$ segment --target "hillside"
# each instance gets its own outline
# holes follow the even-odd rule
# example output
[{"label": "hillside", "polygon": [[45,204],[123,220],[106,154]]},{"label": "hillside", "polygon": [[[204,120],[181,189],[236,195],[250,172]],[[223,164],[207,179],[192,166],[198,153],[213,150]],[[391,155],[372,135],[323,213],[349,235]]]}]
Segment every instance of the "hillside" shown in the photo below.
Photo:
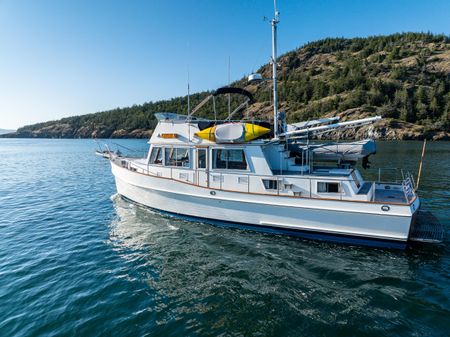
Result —
[{"label": "hillside", "polygon": [[[289,123],[318,117],[339,115],[343,118],[360,118],[380,114],[386,117],[374,126],[362,128],[355,134],[352,130],[336,136],[347,138],[359,138],[369,136],[384,139],[450,139],[450,37],[425,33],[404,33],[387,36],[347,39],[339,38],[316,41],[288,53],[279,58],[279,80],[281,109],[286,111]],[[169,100],[145,103],[127,108],[123,108],[26,126],[18,129],[14,137],[61,137],[65,138],[92,137],[104,138],[115,137],[148,137],[156,122],[152,114],[159,111],[187,112],[187,97],[177,97]],[[255,94],[256,102],[248,109],[250,115],[265,119],[271,119],[271,82],[264,82],[257,85],[247,85],[244,78],[232,84],[244,87]],[[201,101],[208,93],[204,92],[191,95],[191,107]],[[265,77],[270,77],[270,65],[265,65],[258,71]],[[217,102],[218,110],[226,111],[226,99]],[[211,116],[211,111],[204,108],[198,113],[202,116]],[[233,97],[233,105],[238,101]]]}]

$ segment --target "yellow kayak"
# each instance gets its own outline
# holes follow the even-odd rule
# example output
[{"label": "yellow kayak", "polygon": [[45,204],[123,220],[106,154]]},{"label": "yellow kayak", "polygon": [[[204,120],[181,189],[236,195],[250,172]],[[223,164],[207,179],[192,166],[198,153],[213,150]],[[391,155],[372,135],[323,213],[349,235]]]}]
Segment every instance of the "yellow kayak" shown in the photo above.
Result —
[{"label": "yellow kayak", "polygon": [[219,143],[234,143],[245,142],[253,140],[258,138],[270,132],[270,129],[265,127],[254,124],[248,123],[227,123],[207,128],[196,133],[195,135],[200,138],[206,140]]},{"label": "yellow kayak", "polygon": [[215,132],[216,126],[214,126],[202,130],[194,134],[198,137],[202,139],[214,142],[216,141]]},{"label": "yellow kayak", "polygon": [[260,126],[255,124],[245,123],[245,141],[250,141],[254,139],[258,138],[270,132],[270,129],[265,127]]}]

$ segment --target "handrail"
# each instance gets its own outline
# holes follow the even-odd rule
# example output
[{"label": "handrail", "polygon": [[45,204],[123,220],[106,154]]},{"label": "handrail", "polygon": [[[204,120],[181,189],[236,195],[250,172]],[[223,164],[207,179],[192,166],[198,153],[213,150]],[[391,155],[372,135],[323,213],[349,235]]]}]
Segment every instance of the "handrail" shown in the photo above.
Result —
[{"label": "handrail", "polygon": [[[396,182],[400,182],[403,181],[404,177],[404,173],[402,169],[401,168],[393,167],[395,168],[389,167],[381,167],[377,168],[369,168],[365,170],[369,173],[376,174],[378,178],[378,181],[381,182],[382,180],[382,175],[387,176],[392,176],[392,174],[393,172],[394,173],[394,177]],[[383,173],[383,172],[387,172],[387,173]],[[390,171],[391,173],[390,175],[389,173]],[[401,177],[401,179],[397,178]]]},{"label": "handrail", "polygon": [[[116,145],[114,146],[119,147],[131,152],[142,154],[140,153],[142,153],[145,155],[141,157],[133,157],[136,158],[145,158],[147,154],[147,151],[142,151],[130,148],[115,142],[111,142],[111,144]],[[101,144],[107,150],[110,155],[113,153],[115,153],[121,155],[121,154],[118,148],[115,152],[110,150],[108,143],[104,142],[100,142],[99,140],[95,139],[94,140],[98,145],[100,152],[102,149]]]},{"label": "handrail", "polygon": [[[277,181],[277,188],[276,195],[288,195],[288,191],[292,191],[294,194],[288,196],[295,197],[303,197],[300,195],[296,195],[292,189],[286,188],[283,185],[286,178],[290,179],[286,185],[290,185],[296,181],[309,181],[309,198],[316,199],[324,199],[324,196],[317,196],[317,192],[312,193],[312,182],[322,180],[344,183],[353,183],[360,180],[350,179],[339,179],[332,177],[310,176],[274,175],[267,175],[253,174],[246,172],[233,172],[226,175],[237,177],[247,177],[247,185],[245,191],[240,189],[224,189],[223,183],[225,176],[223,172],[217,172],[205,170],[191,169],[183,167],[170,167],[170,179],[177,181],[186,181],[177,179],[173,174],[173,170],[188,170],[193,172],[192,181],[192,185],[211,188],[210,185],[206,182],[211,182],[214,175],[219,177],[219,186],[213,187],[212,188],[232,192],[242,192],[252,194],[264,194],[271,195],[273,194],[257,188],[254,190],[251,185],[252,178],[260,178],[262,183],[262,178],[268,178]],[[403,192],[406,202],[399,202],[399,204],[409,204],[417,195],[411,187],[412,183],[411,178],[407,177],[402,183],[395,183],[371,181],[364,181],[372,185],[368,192],[373,191],[370,200],[353,200],[353,201],[370,202],[376,202],[376,189],[377,185],[382,185],[386,184],[398,186],[395,190]],[[129,169],[133,168],[134,170],[139,169],[145,174],[169,179],[169,177],[164,177],[161,172],[155,173],[150,170],[151,166],[146,166],[145,168],[122,157],[111,158],[112,162],[120,162],[120,166]],[[330,193],[331,199],[339,200],[352,201],[346,194],[341,185],[338,193]],[[199,173],[200,171],[206,174],[206,180],[204,184],[200,183]],[[164,166],[155,166],[155,168],[164,168]],[[122,165],[125,160],[127,165]],[[197,174],[197,179],[194,178]]]},{"label": "handrail", "polygon": [[[132,152],[139,153],[143,152],[141,151],[129,148],[125,146],[115,142],[113,142],[111,143],[117,146]],[[144,153],[146,153],[145,151]]]},{"label": "handrail", "polygon": [[[241,172],[238,170],[223,172],[223,170],[209,170],[209,173],[215,174],[219,174],[226,173],[232,175],[247,175],[253,177],[271,178],[273,179],[277,177],[284,178],[289,178],[298,179],[302,178],[307,179],[309,178],[314,179],[323,179],[329,181],[349,181],[354,182],[359,180],[349,179],[344,179],[335,177],[316,175],[314,177],[310,177],[302,175],[301,176],[286,174],[281,174],[269,175],[248,173],[248,171]],[[185,170],[192,171],[195,170],[189,167],[177,166],[168,166],[153,164],[148,164],[148,168],[171,168],[181,170]],[[372,182],[388,184],[392,184],[401,185],[401,181],[393,181],[389,180],[383,181],[378,181],[368,180],[367,182]],[[140,166],[137,163],[136,166]]]},{"label": "handrail", "polygon": [[[239,170],[224,172],[221,170],[214,171],[214,170],[207,171],[211,174],[221,174],[226,173],[230,175],[246,175],[250,177],[273,178],[271,179],[282,178],[301,179],[324,180],[336,182],[342,181],[351,182],[360,182],[356,179],[344,179],[335,177],[318,175],[314,175],[314,171],[311,176],[299,175],[279,174],[271,175],[248,173],[247,171],[239,172]],[[198,171],[189,167],[177,166],[166,166],[162,165],[146,164],[150,168],[167,168],[181,170]],[[388,180],[384,181],[366,180],[364,182],[376,183],[381,184],[402,185],[402,181],[394,181]],[[138,168],[142,168],[139,164],[135,164]],[[125,157],[120,159],[126,159]]]}]

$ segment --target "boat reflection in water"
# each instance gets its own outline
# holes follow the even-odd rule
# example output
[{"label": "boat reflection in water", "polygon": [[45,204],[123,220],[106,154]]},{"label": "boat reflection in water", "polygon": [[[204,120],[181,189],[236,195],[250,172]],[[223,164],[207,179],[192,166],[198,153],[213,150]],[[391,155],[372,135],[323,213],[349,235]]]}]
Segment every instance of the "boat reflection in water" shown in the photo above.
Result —
[{"label": "boat reflection in water", "polygon": [[[117,196],[113,198],[117,216],[111,224],[110,244],[128,265],[126,270],[131,281],[147,284],[149,302],[141,309],[148,311],[151,319],[168,334],[184,331],[203,331],[207,329],[212,334],[220,334],[226,331],[267,331],[268,327],[276,328],[281,321],[284,328],[298,326],[298,322],[308,322],[302,331],[311,331],[328,323],[351,322],[357,321],[373,329],[382,325],[386,332],[395,325],[396,317],[404,317],[404,309],[414,304],[414,311],[424,312],[423,298],[427,298],[429,290],[426,281],[426,272],[439,263],[440,255],[438,251],[424,254],[417,250],[400,251],[371,249],[324,242],[302,240],[288,236],[276,236],[254,231],[230,230],[166,216],[128,202]],[[293,317],[291,324],[285,317]]]}]

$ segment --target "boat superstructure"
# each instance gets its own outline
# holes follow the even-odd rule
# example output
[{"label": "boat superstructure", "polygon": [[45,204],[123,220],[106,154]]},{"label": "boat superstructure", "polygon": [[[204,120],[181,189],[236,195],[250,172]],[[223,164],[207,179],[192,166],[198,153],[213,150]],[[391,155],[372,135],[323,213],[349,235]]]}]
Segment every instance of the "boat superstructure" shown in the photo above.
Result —
[{"label": "boat superstructure", "polygon": [[[235,119],[236,115],[254,100],[250,92],[240,88],[222,88],[213,93],[186,115],[171,113],[155,113],[158,123],[149,142],[149,149],[146,158],[135,158],[111,155],[110,160],[119,194],[132,201],[162,211],[214,222],[230,223],[297,234],[305,237],[330,239],[346,242],[404,247],[410,238],[420,204],[411,175],[404,174],[400,182],[365,181],[355,164],[361,160],[364,168],[368,166],[368,157],[377,151],[373,140],[339,143],[322,143],[310,141],[314,136],[331,131],[370,124],[379,120],[379,116],[353,121],[341,121],[335,117],[291,124],[286,123],[285,114],[278,111],[277,103],[276,70],[276,30],[279,19],[277,10],[272,21],[273,52],[272,56],[274,101],[274,115],[272,123],[250,119]],[[214,105],[214,119],[203,119],[195,117],[196,112],[217,95],[230,93],[245,95],[247,100],[224,119],[218,121]],[[251,79],[261,80],[260,76],[252,75]]]}]

